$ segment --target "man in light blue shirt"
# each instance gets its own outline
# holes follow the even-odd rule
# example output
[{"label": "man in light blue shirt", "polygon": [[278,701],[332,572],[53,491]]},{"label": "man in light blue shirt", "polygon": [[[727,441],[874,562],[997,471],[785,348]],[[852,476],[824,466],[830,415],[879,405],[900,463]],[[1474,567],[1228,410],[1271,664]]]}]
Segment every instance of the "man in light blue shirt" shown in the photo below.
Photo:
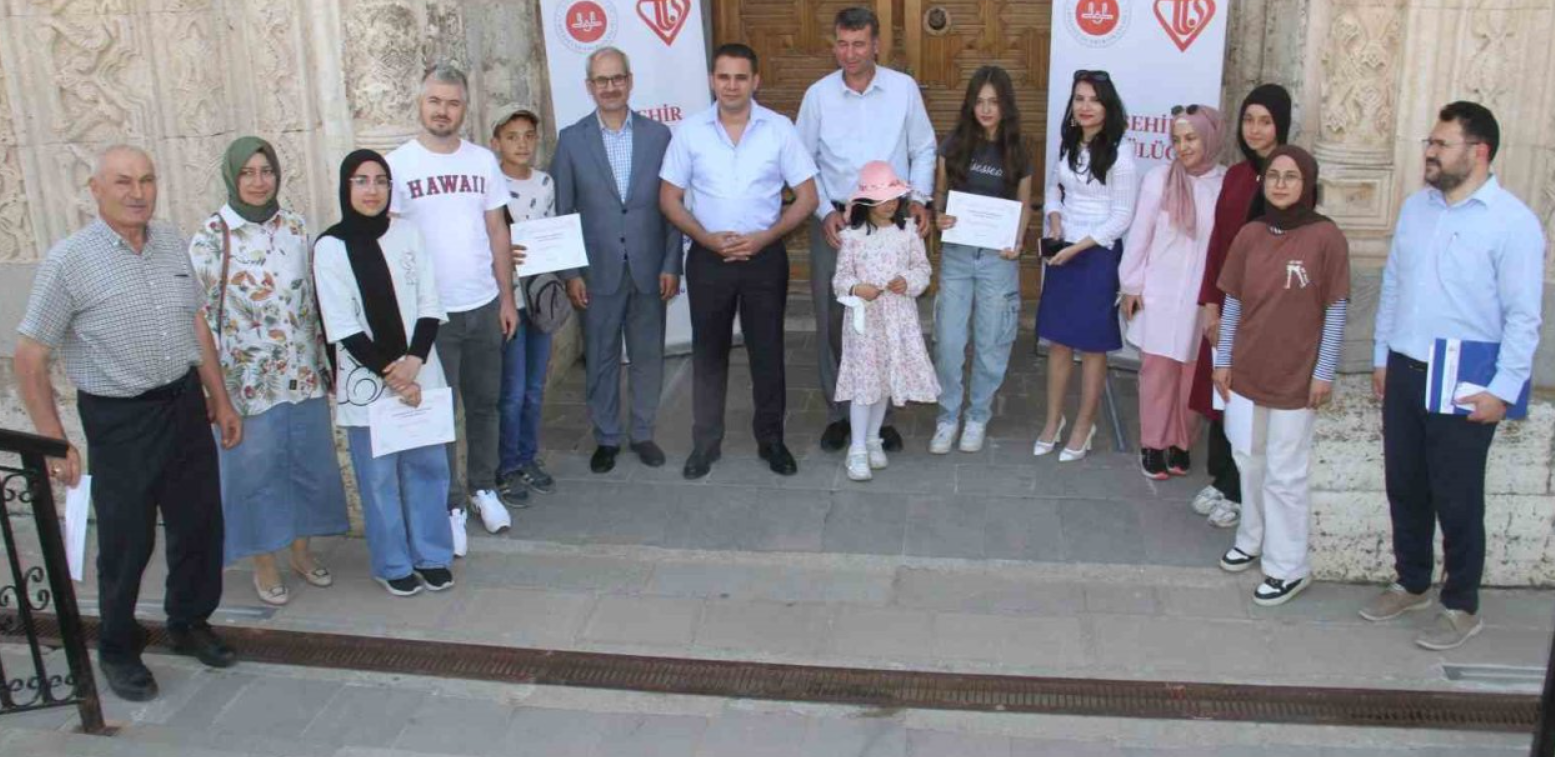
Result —
[{"label": "man in light blue shirt", "polygon": [[[816,336],[821,389],[827,403],[829,424],[820,439],[823,451],[839,451],[849,442],[849,404],[836,402],[834,397],[841,356],[841,333],[844,311],[832,290],[840,232],[844,225],[841,203],[855,190],[860,167],[876,159],[889,162],[898,176],[905,177],[912,186],[910,210],[923,237],[932,226],[928,205],[933,195],[938,143],[917,83],[906,74],[878,65],[880,21],[868,7],[851,7],[836,15],[834,55],[839,68],[810,86],[801,103],[797,126],[806,148],[818,167],[818,204],[809,235],[811,290],[816,316]],[[886,451],[901,450],[902,442],[888,414],[880,435]]]},{"label": "man in light blue shirt", "polygon": [[[718,102],[711,108],[688,118],[674,135],[661,168],[660,204],[665,217],[694,241],[685,263],[693,333],[693,449],[682,471],[686,479],[702,478],[720,458],[733,321],[738,313],[750,363],[754,404],[753,429],[760,457],[779,475],[794,475],[798,466],[784,443],[785,384],[783,335],[789,268],[783,237],[801,224],[816,206],[815,167],[789,119],[752,101],[760,82],[756,53],[746,45],[731,42],[714,51],[710,83]],[[782,208],[783,186],[793,188],[794,203]]]},{"label": "man in light blue shirt", "polygon": [[[1429,606],[1436,521],[1442,524],[1446,575],[1440,595],[1443,609],[1438,625],[1417,637],[1416,644],[1432,650],[1454,649],[1479,632],[1478,593],[1485,558],[1484,481],[1488,452],[1496,426],[1530,379],[1541,317],[1545,241],[1539,220],[1520,200],[1502,188],[1490,169],[1499,145],[1499,128],[1493,113],[1477,103],[1459,101],[1445,106],[1425,145],[1425,187],[1403,204],[1384,273],[1374,339],[1374,390],[1383,404],[1386,485],[1392,520],[1397,581],[1360,611],[1364,618],[1381,622]],[[1426,407],[1427,361],[1437,339],[1459,339],[1500,344],[1495,373],[1486,389],[1456,399],[1474,409],[1468,417],[1430,412]]]}]

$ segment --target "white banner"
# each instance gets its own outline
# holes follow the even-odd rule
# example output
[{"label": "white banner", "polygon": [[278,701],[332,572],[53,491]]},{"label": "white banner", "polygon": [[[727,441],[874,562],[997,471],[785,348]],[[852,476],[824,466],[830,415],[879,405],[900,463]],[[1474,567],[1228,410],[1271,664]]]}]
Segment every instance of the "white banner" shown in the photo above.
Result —
[{"label": "white banner", "polygon": [[1221,89],[1229,0],[1054,0],[1052,27],[1046,155],[1049,171],[1057,159],[1060,129],[1076,70],[1107,70],[1130,117],[1128,140],[1132,140],[1140,176],[1156,165],[1171,161],[1170,109],[1175,105],[1204,104],[1220,108]]},{"label": "white banner", "polygon": [[[570,125],[596,109],[585,84],[587,57],[600,47],[613,46],[625,52],[630,59],[633,75],[632,109],[674,128],[683,119],[708,107],[712,101],[706,77],[707,55],[700,0],[540,0],[553,110],[559,129]],[[682,293],[669,304],[666,319],[666,346],[672,352],[688,351],[691,340],[689,309],[682,281]]]}]

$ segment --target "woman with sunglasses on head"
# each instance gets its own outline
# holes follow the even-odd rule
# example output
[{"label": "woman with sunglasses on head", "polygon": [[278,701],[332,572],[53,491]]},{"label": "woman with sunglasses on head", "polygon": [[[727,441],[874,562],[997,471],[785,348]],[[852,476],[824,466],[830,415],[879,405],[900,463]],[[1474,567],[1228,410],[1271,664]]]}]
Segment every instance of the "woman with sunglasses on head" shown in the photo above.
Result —
[{"label": "woman with sunglasses on head", "polygon": [[[941,145],[936,184],[939,194],[937,207],[943,208],[950,190],[1020,201],[1023,212],[1014,246],[1006,250],[983,249],[952,243],[943,243],[934,325],[935,363],[940,389],[938,422],[929,446],[931,454],[948,454],[960,433],[959,450],[971,453],[982,449],[995,393],[1002,384],[1017,331],[1020,306],[1018,259],[1028,219],[1033,166],[1020,134],[1020,117],[1010,76],[999,66],[983,66],[970,79],[956,129]],[[965,427],[959,428],[963,398],[963,371],[968,340],[975,344]],[[943,213],[936,218],[941,232],[955,227],[955,217]]]},{"label": "woman with sunglasses on head", "polygon": [[[309,552],[309,537],[346,533],[349,527],[328,402],[328,370],[322,329],[316,308],[308,230],[302,216],[279,205],[281,167],[275,149],[263,139],[247,135],[232,142],[221,163],[228,201],[195,232],[188,250],[195,276],[206,296],[204,313],[216,345],[222,375],[235,408],[243,417],[244,443],[231,449],[218,449],[224,531],[224,562],[230,565],[245,557],[253,560],[252,584],[261,602],[285,606],[292,596],[282,575],[287,568],[312,586],[331,586],[334,578]],[[284,547],[288,556],[284,569],[275,557]]]},{"label": "woman with sunglasses on head", "polygon": [[437,591],[452,587],[453,535],[444,505],[450,472],[444,445],[430,445],[377,456],[373,455],[369,406],[388,397],[418,407],[424,391],[448,386],[434,347],[439,325],[447,320],[439,298],[432,260],[414,223],[389,216],[392,176],[387,160],[372,150],[357,150],[346,157],[340,168],[339,196],[343,219],[317,240],[314,265],[327,338],[336,346],[336,422],[345,428],[362,503],[362,512],[373,577],[393,596],[412,596],[424,588]]},{"label": "woman with sunglasses on head", "polygon": [[1207,106],[1191,105],[1172,109],[1171,130],[1174,157],[1172,163],[1152,169],[1142,181],[1135,218],[1128,235],[1120,271],[1123,316],[1128,322],[1128,340],[1140,348],[1139,393],[1141,440],[1141,470],[1146,477],[1157,480],[1188,473],[1188,450],[1198,431],[1198,418],[1187,405],[1200,340],[1198,297],[1215,208],[1226,169],[1216,162],[1223,137],[1219,111]]},{"label": "woman with sunglasses on head", "polygon": [[1226,572],[1242,572],[1261,559],[1265,581],[1254,590],[1254,603],[1268,607],[1286,602],[1310,584],[1308,542],[1310,456],[1316,410],[1329,403],[1342,340],[1350,285],[1347,240],[1335,223],[1317,213],[1318,164],[1299,147],[1283,146],[1271,152],[1263,175],[1264,215],[1243,227],[1233,242],[1218,284],[1226,296],[1215,357],[1214,380],[1217,392],[1228,402],[1227,414],[1246,412],[1246,418],[1228,417],[1227,423],[1241,423],[1246,437],[1232,450],[1243,481],[1244,506],[1234,544],[1219,563]]},{"label": "woman with sunglasses on head", "polygon": [[1082,386],[1080,406],[1070,435],[1059,457],[1061,463],[1085,458],[1095,433],[1095,420],[1105,380],[1107,352],[1121,348],[1122,340],[1117,318],[1118,268],[1122,254],[1122,238],[1132,222],[1138,186],[1131,146],[1124,142],[1128,116],[1107,71],[1077,71],[1062,124],[1059,158],[1051,169],[1044,200],[1048,240],[1060,240],[1063,246],[1047,261],[1037,319],[1037,336],[1049,343],[1046,420],[1033,449],[1033,455],[1046,455],[1059,445],[1066,422],[1062,407],[1076,351],[1082,355]]},{"label": "woman with sunglasses on head", "polygon": [[1246,223],[1261,216],[1264,210],[1261,182],[1264,163],[1271,152],[1288,141],[1291,124],[1292,101],[1285,88],[1271,83],[1255,87],[1242,102],[1238,122],[1238,144],[1245,160],[1227,170],[1215,211],[1215,221],[1199,292],[1204,338],[1200,343],[1189,400],[1190,408],[1209,420],[1207,471],[1213,480],[1196,495],[1191,506],[1197,514],[1206,515],[1210,524],[1224,529],[1236,526],[1240,515],[1242,497],[1240,479],[1221,420],[1221,412],[1214,408],[1212,397],[1213,346],[1218,339],[1219,322],[1224,296],[1217,284],[1233,240]]}]

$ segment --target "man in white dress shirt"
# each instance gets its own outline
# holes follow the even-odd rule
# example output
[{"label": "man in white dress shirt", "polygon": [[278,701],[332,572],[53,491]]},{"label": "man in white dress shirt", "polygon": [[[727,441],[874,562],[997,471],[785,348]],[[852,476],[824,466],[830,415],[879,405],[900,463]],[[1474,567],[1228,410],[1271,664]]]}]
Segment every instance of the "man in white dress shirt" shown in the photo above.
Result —
[{"label": "man in white dress shirt", "polygon": [[[913,189],[910,208],[920,234],[928,235],[936,158],[936,138],[917,84],[910,76],[875,64],[879,48],[879,19],[868,7],[851,7],[836,14],[834,55],[840,68],[809,87],[802,102],[797,125],[804,146],[819,168],[818,203],[810,235],[810,266],[821,388],[828,403],[828,423],[820,443],[826,451],[840,451],[849,439],[849,408],[833,399],[841,356],[841,331],[845,308],[838,304],[832,291],[840,231],[844,225],[841,202],[854,190],[860,167],[873,160],[888,161],[899,176],[906,176]],[[887,451],[901,450],[902,440],[888,417],[880,432]]]},{"label": "man in white dress shirt", "polygon": [[[661,168],[660,206],[666,218],[694,241],[685,264],[693,330],[693,449],[682,472],[688,480],[703,477],[720,456],[733,320],[739,314],[750,361],[755,409],[753,428],[760,455],[778,475],[793,475],[798,467],[783,441],[785,394],[783,327],[789,268],[783,237],[799,226],[816,207],[815,166],[794,127],[785,117],[755,103],[751,97],[760,84],[756,53],[745,44],[726,44],[715,50],[709,82],[717,97],[717,105],[687,119],[673,137]],[[793,188],[795,200],[786,210],[782,207],[783,185]],[[687,210],[688,191],[695,210]]]}]

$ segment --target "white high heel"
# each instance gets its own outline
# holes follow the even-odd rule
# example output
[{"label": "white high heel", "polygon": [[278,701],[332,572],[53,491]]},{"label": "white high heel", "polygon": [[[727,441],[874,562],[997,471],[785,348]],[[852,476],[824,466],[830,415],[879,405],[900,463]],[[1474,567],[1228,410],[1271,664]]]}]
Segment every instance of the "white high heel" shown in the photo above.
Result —
[{"label": "white high heel", "polygon": [[1033,447],[1033,456],[1043,456],[1052,452],[1057,445],[1059,440],[1062,436],[1067,419],[1061,415],[1060,423],[1051,441],[1045,441],[1038,437]]},{"label": "white high heel", "polygon": [[1092,428],[1088,434],[1085,443],[1081,449],[1077,450],[1070,449],[1066,446],[1060,453],[1059,458],[1059,462],[1069,462],[1078,461],[1084,459],[1091,448],[1096,432],[1096,426],[1093,424]]}]

